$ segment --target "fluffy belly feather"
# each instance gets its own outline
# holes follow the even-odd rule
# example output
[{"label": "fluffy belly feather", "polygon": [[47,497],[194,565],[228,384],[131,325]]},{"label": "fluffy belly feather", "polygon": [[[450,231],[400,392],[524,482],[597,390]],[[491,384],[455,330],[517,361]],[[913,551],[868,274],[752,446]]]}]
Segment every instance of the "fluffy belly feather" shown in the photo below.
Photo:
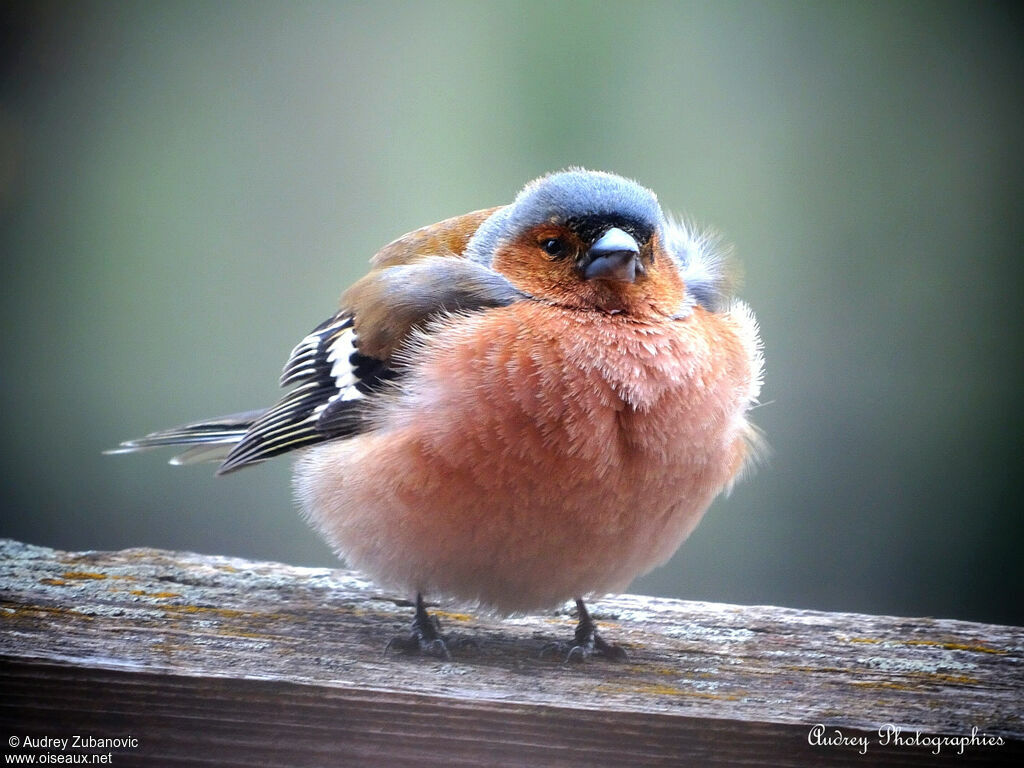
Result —
[{"label": "fluffy belly feather", "polygon": [[296,465],[296,489],[307,515],[350,564],[379,581],[413,592],[442,594],[507,612],[547,607],[575,596],[623,590],[632,579],[668,559],[697,523],[712,500],[737,472],[744,458],[745,413],[757,391],[756,328],[744,312],[716,316],[697,308],[687,319],[644,324],[625,318],[525,302],[481,315],[449,318],[421,342],[402,389],[374,414],[376,428],[362,435],[312,448]]}]

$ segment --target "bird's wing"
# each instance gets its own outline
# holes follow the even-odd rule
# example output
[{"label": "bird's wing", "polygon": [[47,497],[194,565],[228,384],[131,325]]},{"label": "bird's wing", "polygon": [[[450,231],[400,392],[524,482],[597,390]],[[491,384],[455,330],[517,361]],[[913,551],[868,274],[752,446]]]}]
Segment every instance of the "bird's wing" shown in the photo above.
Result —
[{"label": "bird's wing", "polygon": [[481,211],[434,225],[441,230],[421,229],[385,247],[374,259],[372,271],[342,295],[342,309],[307,335],[292,351],[281,377],[282,386],[295,385],[293,389],[254,422],[217,471],[223,474],[298,448],[360,432],[365,428],[365,407],[389,382],[400,377],[407,363],[396,361],[395,355],[416,328],[423,328],[429,319],[445,312],[471,312],[513,303],[525,297],[501,275],[476,263],[459,257],[472,234],[468,225],[482,220],[488,212]]},{"label": "bird's wing", "polygon": [[490,215],[499,210],[500,206],[475,211],[420,228],[406,234],[381,248],[371,260],[372,269],[376,270],[400,264],[407,264],[425,257],[433,256],[461,258],[470,239],[480,226]]}]

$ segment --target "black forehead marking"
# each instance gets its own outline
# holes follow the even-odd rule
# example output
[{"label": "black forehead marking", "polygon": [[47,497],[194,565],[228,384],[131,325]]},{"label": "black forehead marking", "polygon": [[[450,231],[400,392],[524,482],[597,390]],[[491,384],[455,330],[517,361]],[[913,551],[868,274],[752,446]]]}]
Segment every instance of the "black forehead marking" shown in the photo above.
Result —
[{"label": "black forehead marking", "polygon": [[649,241],[653,233],[653,227],[648,223],[633,217],[613,214],[570,215],[563,223],[571,230],[587,245],[592,244],[608,230],[614,227],[620,228],[632,236],[642,245]]}]

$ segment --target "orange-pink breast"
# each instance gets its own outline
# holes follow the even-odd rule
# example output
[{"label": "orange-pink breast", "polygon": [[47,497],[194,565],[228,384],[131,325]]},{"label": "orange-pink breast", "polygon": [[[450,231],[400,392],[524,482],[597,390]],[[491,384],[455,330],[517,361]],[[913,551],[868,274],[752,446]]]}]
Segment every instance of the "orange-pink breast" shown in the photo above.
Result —
[{"label": "orange-pink breast", "polygon": [[297,463],[296,487],[309,517],[351,564],[383,582],[429,594],[446,594],[509,612],[544,607],[576,596],[624,589],[632,579],[666,560],[695,526],[715,495],[727,485],[742,464],[748,427],[745,415],[757,393],[760,370],[755,324],[745,308],[714,315],[697,307],[687,319],[648,321],[524,302],[473,316],[447,318],[410,352],[416,361],[400,393],[380,406],[376,429],[358,437],[315,448]]}]

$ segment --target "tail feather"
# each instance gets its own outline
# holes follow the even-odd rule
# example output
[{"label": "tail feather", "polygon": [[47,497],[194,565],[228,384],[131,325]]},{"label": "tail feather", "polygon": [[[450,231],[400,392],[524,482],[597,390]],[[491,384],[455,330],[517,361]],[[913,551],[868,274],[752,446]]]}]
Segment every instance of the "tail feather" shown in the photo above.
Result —
[{"label": "tail feather", "polygon": [[169,461],[170,465],[181,466],[210,462],[222,463],[230,453],[232,449],[240,439],[228,442],[218,443],[197,446],[179,454],[174,455]]},{"label": "tail feather", "polygon": [[117,448],[103,452],[107,454],[134,453],[169,446],[190,446],[187,450],[171,458],[170,463],[176,465],[185,465],[211,461],[223,461],[234,446],[241,442],[251,426],[267,409],[260,409],[187,424],[151,433],[143,437],[123,442]]}]

